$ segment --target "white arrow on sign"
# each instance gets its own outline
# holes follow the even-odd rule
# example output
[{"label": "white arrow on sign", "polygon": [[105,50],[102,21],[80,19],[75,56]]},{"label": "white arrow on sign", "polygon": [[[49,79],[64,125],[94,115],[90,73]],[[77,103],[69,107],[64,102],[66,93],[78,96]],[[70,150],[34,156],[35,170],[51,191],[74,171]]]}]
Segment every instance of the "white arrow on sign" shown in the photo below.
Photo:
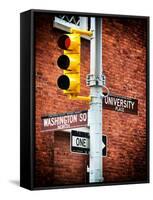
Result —
[{"label": "white arrow on sign", "polygon": [[105,147],[105,145],[102,141],[102,149],[106,148]]}]

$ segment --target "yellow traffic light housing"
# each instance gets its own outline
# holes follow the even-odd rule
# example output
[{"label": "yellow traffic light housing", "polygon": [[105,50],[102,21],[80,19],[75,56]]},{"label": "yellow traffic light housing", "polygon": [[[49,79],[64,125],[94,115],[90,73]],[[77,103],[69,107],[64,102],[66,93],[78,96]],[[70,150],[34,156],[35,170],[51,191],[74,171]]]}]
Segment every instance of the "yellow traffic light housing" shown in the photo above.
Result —
[{"label": "yellow traffic light housing", "polygon": [[58,41],[58,46],[62,49],[64,50],[64,55],[62,55],[58,58],[57,63],[59,67],[60,68],[64,70],[63,75],[62,75],[58,78],[57,83],[59,88],[62,89],[65,94],[78,95],[80,92],[80,34],[65,34],[60,37]]},{"label": "yellow traffic light housing", "polygon": [[70,99],[75,100],[81,100],[90,101],[92,97],[88,96],[81,96],[77,95],[80,93],[80,35],[86,35],[90,37],[92,37],[92,34],[94,34],[90,31],[73,28],[70,28],[70,34],[65,34],[60,37],[58,41],[58,47],[64,50],[64,54],[59,57],[57,61],[57,65],[58,65],[60,69],[63,69],[63,75],[62,75],[58,78],[57,83],[58,87],[63,90],[64,93],[68,95]]}]

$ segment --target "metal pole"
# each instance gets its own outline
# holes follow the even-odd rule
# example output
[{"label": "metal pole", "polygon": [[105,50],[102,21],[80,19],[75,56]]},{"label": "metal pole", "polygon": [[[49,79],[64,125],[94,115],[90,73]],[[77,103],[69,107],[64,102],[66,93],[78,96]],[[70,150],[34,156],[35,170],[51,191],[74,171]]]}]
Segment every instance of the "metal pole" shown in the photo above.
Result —
[{"label": "metal pole", "polygon": [[102,182],[103,180],[103,172],[102,151],[102,19],[97,17],[93,18],[95,17],[91,18],[91,31],[93,31],[93,38],[91,39],[90,50],[90,71],[89,80],[90,92],[91,100],[89,113],[89,117],[90,137],[90,150],[89,171],[89,181],[90,183],[97,182]]}]

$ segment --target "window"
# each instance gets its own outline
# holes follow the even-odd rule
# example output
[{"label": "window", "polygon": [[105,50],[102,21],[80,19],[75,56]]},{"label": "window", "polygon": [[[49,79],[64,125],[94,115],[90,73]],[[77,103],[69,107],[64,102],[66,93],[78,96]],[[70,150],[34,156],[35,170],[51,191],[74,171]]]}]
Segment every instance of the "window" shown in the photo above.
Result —
[{"label": "window", "polygon": [[67,24],[70,24],[74,26],[79,27],[80,25],[80,17],[78,16],[73,16],[63,15],[59,15],[55,17],[61,20],[59,21],[63,21],[63,23],[67,22]]},{"label": "window", "polygon": [[[54,19],[53,27],[54,25],[54,27],[64,31],[69,32],[72,27],[81,29],[88,30],[89,24],[89,18],[87,17],[74,16],[70,15],[56,15]],[[89,39],[89,37],[87,36],[80,36],[86,39]]]}]

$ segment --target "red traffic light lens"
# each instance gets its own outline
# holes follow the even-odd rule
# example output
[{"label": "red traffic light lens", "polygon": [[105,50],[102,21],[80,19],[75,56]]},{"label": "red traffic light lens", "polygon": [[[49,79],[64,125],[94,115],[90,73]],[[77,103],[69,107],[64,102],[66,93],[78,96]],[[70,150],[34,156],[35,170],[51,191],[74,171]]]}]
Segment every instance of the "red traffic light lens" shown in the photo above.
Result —
[{"label": "red traffic light lens", "polygon": [[62,75],[58,78],[57,83],[59,88],[65,90],[67,90],[68,89],[70,85],[70,81],[68,77],[69,76],[63,75]]},{"label": "red traffic light lens", "polygon": [[64,35],[60,37],[58,41],[58,46],[62,49],[67,50],[69,48],[71,41],[69,37],[70,36]]},{"label": "red traffic light lens", "polygon": [[69,37],[67,37],[65,41],[65,47],[68,49],[70,45],[70,41],[71,42]]},{"label": "red traffic light lens", "polygon": [[58,66],[62,69],[66,70],[69,66],[70,62],[69,57],[65,55],[61,55],[58,59],[57,62]]}]

